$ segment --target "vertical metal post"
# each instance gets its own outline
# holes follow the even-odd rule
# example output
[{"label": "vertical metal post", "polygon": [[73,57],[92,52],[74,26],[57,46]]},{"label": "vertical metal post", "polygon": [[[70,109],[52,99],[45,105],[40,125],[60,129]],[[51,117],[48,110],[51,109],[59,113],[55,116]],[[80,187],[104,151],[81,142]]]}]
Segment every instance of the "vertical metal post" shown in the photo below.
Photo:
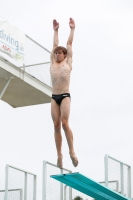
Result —
[{"label": "vertical metal post", "polygon": [[104,162],[105,174],[105,186],[109,187],[108,186],[108,155],[106,154],[104,158]]},{"label": "vertical metal post", "polygon": [[116,191],[119,192],[119,181],[116,181]]},{"label": "vertical metal post", "polygon": [[46,167],[47,162],[45,161],[43,161],[43,174],[42,187],[42,200],[46,200],[46,173],[47,167],[46,169],[47,165]]},{"label": "vertical metal post", "polygon": [[37,177],[38,176],[34,175],[34,179],[33,188],[33,200],[36,200],[36,194],[37,182]]},{"label": "vertical metal post", "polygon": [[64,188],[64,200],[66,200],[66,191],[67,185],[65,185]]},{"label": "vertical metal post", "polygon": [[72,189],[73,188],[69,187],[69,200],[72,200]]},{"label": "vertical metal post", "polygon": [[[63,200],[63,183],[60,183],[60,200]],[[60,169],[60,174],[63,174],[63,169]]]},{"label": "vertical metal post", "polygon": [[128,167],[128,196],[130,199],[132,195],[131,192],[131,167]]},{"label": "vertical metal post", "polygon": [[[69,200],[72,200],[72,189],[73,188],[69,187]],[[71,173],[70,171],[69,173]]]},{"label": "vertical metal post", "polygon": [[69,189],[69,200],[72,200],[72,188],[66,185],[64,187],[64,200],[67,200],[67,186]]},{"label": "vertical metal post", "polygon": [[12,78],[13,77],[9,78],[8,78],[6,82],[4,87],[0,93],[0,99],[1,99],[3,95],[9,84]]},{"label": "vertical metal post", "polygon": [[123,173],[124,175],[123,171],[124,173],[123,168],[123,163],[120,163],[120,170],[121,184],[121,194],[125,195],[124,194],[124,178]]},{"label": "vertical metal post", "polygon": [[23,191],[24,190],[20,189],[20,200],[23,200]]},{"label": "vertical metal post", "polygon": [[9,171],[9,165],[6,165],[5,172],[5,198],[3,199],[8,200],[8,185]]},{"label": "vertical metal post", "polygon": [[24,80],[25,67],[24,63],[23,65],[23,71],[22,76],[23,74],[22,80]]},{"label": "vertical metal post", "polygon": [[27,172],[25,172],[25,177],[24,190],[24,200],[27,200]]},{"label": "vertical metal post", "polygon": [[25,69],[25,65],[23,64],[24,65],[20,68],[19,69],[19,78],[23,80],[24,80]]}]

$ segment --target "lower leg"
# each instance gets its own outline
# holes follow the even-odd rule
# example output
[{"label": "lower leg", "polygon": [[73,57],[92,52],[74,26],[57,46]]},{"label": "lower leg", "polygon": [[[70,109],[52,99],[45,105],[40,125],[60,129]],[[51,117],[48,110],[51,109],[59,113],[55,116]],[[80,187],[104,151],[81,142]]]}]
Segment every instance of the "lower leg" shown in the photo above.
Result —
[{"label": "lower leg", "polygon": [[67,140],[68,145],[69,149],[69,153],[72,154],[74,154],[74,150],[73,141],[73,135],[71,130],[68,126],[68,128],[64,129],[66,138]]},{"label": "lower leg", "polygon": [[76,156],[74,151],[73,140],[73,135],[71,130],[68,125],[65,124],[65,126],[63,126],[63,128],[65,132],[65,134],[69,148],[69,152],[72,162],[75,167],[78,165],[78,160]]},{"label": "lower leg", "polygon": [[61,115],[61,120],[63,128],[65,132],[65,134],[69,148],[69,153],[72,160],[73,165],[76,167],[78,164],[78,160],[75,154],[73,144],[73,135],[71,129],[69,127],[68,120],[69,122],[70,106],[70,99],[71,98],[67,97],[63,99],[60,107]]},{"label": "lower leg", "polygon": [[62,163],[62,157],[63,159],[62,152],[62,148],[61,150],[62,144],[62,136],[60,131],[57,132],[56,130],[54,134],[55,138],[55,141],[57,153],[57,166],[61,168],[62,168],[63,164]]}]

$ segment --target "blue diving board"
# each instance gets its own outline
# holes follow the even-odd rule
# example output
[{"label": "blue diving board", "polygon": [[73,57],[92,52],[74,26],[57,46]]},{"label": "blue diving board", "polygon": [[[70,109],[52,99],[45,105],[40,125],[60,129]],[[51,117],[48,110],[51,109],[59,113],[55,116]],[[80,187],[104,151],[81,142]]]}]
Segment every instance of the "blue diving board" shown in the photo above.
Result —
[{"label": "blue diving board", "polygon": [[106,187],[101,184],[96,182],[85,176],[80,173],[77,172],[75,173],[62,174],[56,175],[51,175],[50,177],[55,179],[83,193],[87,195],[96,199],[97,200],[131,200],[131,199],[120,194],[119,193],[112,190],[107,187]]}]

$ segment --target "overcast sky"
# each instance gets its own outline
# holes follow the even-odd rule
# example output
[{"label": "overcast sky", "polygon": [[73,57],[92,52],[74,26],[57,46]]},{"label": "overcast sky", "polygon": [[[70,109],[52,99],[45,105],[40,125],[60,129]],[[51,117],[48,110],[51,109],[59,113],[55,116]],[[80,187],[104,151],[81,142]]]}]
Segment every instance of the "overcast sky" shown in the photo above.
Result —
[{"label": "overcast sky", "polygon": [[[68,154],[68,149],[66,141],[63,135],[63,153],[64,157],[63,162],[65,168],[80,172],[95,180],[100,181],[104,181],[104,155],[107,154],[132,166],[133,166],[133,143],[131,138],[133,131],[133,0],[84,0],[80,1],[72,0],[43,0],[34,1],[28,0],[19,1],[11,0],[0,0],[2,6],[0,8],[0,16],[17,27],[49,50],[52,48],[53,35],[52,20],[55,19],[60,22],[59,35],[59,44],[65,47],[69,32],[69,27],[68,23],[70,17],[74,18],[76,25],[73,47],[73,68],[71,78],[71,85],[70,89],[72,98],[71,106],[70,125],[73,132],[75,149],[79,162],[79,166],[75,169],[72,164]],[[1,151],[0,173],[3,174],[5,165],[8,164],[36,173],[40,177],[42,173],[42,161],[45,160],[56,164],[56,154],[53,133],[53,126],[50,111],[50,104],[39,105],[20,108],[13,108],[4,102],[0,100],[0,132],[1,138],[0,153]]]}]

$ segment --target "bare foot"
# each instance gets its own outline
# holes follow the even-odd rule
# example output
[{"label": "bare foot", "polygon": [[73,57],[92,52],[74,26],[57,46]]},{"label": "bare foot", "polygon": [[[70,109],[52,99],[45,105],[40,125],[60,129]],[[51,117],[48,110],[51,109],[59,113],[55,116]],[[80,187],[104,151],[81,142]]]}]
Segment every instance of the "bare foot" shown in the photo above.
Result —
[{"label": "bare foot", "polygon": [[60,169],[61,168],[63,167],[62,158],[64,157],[60,156],[57,158],[57,165]]},{"label": "bare foot", "polygon": [[78,160],[75,154],[70,154],[71,159],[74,166],[75,167],[79,166],[78,165]]}]

